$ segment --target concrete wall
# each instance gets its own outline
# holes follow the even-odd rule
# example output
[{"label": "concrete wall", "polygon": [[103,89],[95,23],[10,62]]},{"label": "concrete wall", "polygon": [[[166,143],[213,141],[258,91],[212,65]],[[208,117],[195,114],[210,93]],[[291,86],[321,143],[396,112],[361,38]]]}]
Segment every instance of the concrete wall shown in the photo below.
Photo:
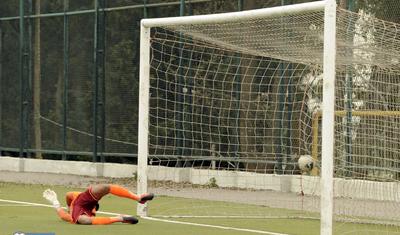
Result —
[{"label": "concrete wall", "polygon": [[187,182],[200,185],[205,185],[210,184],[211,178],[214,178],[217,185],[223,187],[247,189],[260,190],[268,190],[286,192],[292,192],[297,193],[303,191],[307,194],[315,194],[315,188],[319,188],[319,177],[294,175],[285,175],[263,174],[249,172],[233,171],[220,171],[209,169],[181,168],[174,168],[159,166],[149,166],[148,171],[148,180],[154,180],[171,181],[176,183],[183,182]]},{"label": "concrete wall", "polygon": [[135,174],[137,169],[136,165],[121,164],[111,163],[97,163],[78,161],[68,161],[48,160],[36,159],[22,158],[0,157],[0,171],[32,172],[57,173],[79,175],[109,177],[121,178],[122,177],[131,177]]},{"label": "concrete wall", "polygon": [[[320,178],[314,176],[261,174],[248,172],[224,171],[220,171],[209,169],[181,168],[175,168],[159,166],[148,166],[148,180],[169,181],[178,183],[185,182],[201,185],[205,185],[210,184],[212,178],[218,186],[222,187],[258,190],[268,190],[281,192],[298,193],[302,191],[307,195],[320,195]],[[0,157],[0,171],[31,172],[57,173],[120,178],[121,177],[133,177],[137,170],[137,166],[135,165],[108,163],[96,163],[88,162],[47,160],[20,158]],[[372,200],[384,200],[400,202],[400,182],[380,182],[360,180],[342,179],[334,178],[334,196],[342,198],[352,198]]]}]

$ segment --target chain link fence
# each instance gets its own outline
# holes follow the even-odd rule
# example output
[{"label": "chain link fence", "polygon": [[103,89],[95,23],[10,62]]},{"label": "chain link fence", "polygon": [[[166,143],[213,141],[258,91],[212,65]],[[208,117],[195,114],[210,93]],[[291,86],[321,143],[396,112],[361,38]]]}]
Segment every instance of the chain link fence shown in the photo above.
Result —
[{"label": "chain link fence", "polygon": [[[179,0],[121,0],[117,1],[95,0],[74,1],[64,0],[51,1],[31,0],[25,1],[3,0],[0,4],[0,149],[5,155],[28,157],[100,161],[136,162],[137,142],[139,72],[139,49],[140,20],[144,18],[207,14],[262,8],[307,2],[310,0]],[[400,23],[400,9],[396,0],[337,0],[340,7],[354,11],[367,10],[381,19]]]},{"label": "chain link fence", "polygon": [[145,1],[139,0],[121,1],[88,0],[79,2],[66,0],[52,1],[7,1],[0,3],[0,77],[1,81],[0,108],[0,147],[3,155],[43,158],[70,159],[101,161],[135,161],[137,149],[139,40],[140,19],[150,17],[164,17],[234,11],[238,10],[239,2],[202,0],[182,1]]}]

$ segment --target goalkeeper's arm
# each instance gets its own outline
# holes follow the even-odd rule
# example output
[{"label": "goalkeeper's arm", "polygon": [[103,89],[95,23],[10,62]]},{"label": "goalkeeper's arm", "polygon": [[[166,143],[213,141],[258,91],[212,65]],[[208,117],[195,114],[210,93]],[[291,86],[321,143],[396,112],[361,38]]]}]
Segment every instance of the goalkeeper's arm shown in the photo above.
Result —
[{"label": "goalkeeper's arm", "polygon": [[50,202],[57,212],[58,216],[63,220],[68,222],[72,222],[72,218],[70,214],[63,209],[60,204],[60,203],[57,198],[57,195],[53,190],[47,189],[43,192],[43,197],[48,201]]}]

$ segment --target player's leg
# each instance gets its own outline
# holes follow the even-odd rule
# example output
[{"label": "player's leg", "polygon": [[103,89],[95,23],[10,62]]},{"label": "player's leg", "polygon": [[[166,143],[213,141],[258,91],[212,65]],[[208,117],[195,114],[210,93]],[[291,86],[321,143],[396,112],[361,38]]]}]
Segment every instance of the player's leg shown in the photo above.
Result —
[{"label": "player's leg", "polygon": [[100,184],[96,185],[92,185],[89,189],[90,194],[95,198],[93,199],[99,200],[104,196],[108,194],[110,192],[110,188],[108,184]]},{"label": "player's leg", "polygon": [[109,193],[110,193],[117,196],[122,197],[128,198],[139,202],[141,203],[145,203],[146,201],[151,200],[154,198],[154,194],[148,194],[136,195],[136,194],[121,186],[112,184],[102,184],[98,185],[95,185],[91,187],[91,192],[95,198],[99,200],[105,195]]},{"label": "player's leg", "polygon": [[127,216],[107,217],[92,217],[85,215],[80,215],[77,221],[79,224],[88,225],[105,225],[114,223],[118,222],[134,224],[138,223],[138,220],[135,218],[131,216]]},{"label": "player's leg", "polygon": [[73,200],[75,200],[77,197],[81,192],[73,191],[69,192],[67,192],[65,198],[67,206],[70,207]]}]

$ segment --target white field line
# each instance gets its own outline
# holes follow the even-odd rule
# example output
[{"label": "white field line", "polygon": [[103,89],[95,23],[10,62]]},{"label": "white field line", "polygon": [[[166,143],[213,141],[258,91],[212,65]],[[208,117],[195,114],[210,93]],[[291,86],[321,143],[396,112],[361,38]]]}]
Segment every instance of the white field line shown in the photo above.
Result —
[{"label": "white field line", "polygon": [[[226,230],[230,230],[246,232],[262,234],[275,235],[289,235],[287,234],[270,232],[258,230],[247,229],[231,227],[214,225],[203,224],[186,222],[169,220],[150,217],[140,217],[143,219],[162,222],[177,224],[188,225],[204,227],[222,229]],[[34,206],[47,207],[51,208],[54,206],[44,204],[19,201],[0,199],[0,202],[11,203],[18,204],[16,205]],[[98,211],[97,213],[101,214],[117,216],[121,214],[118,213],[106,212],[102,211]]]},{"label": "white field line", "polygon": [[0,207],[35,207],[35,205],[30,205],[16,204],[0,204]]},{"label": "white field line", "polygon": [[[33,203],[29,202],[19,201],[10,200],[0,199],[0,202],[13,203],[17,204],[19,206],[33,206],[46,207],[53,208],[53,206],[51,205],[42,204],[38,203]],[[121,215],[121,214],[109,212],[97,211],[97,213],[102,214],[108,215],[112,215],[116,216]],[[62,208],[66,209],[65,207]],[[2,206],[1,203],[0,206]],[[10,205],[9,203],[8,205]]]},{"label": "white field line", "polygon": [[247,229],[231,227],[214,225],[203,224],[186,222],[178,221],[174,221],[163,219],[156,218],[150,217],[143,217],[141,218],[146,219],[156,221],[171,223],[178,224],[190,225],[197,226],[205,227],[222,229],[227,230],[241,231],[246,232],[262,234],[275,235],[287,235],[289,234],[277,233],[264,231],[258,230]]},{"label": "white field line", "polygon": [[34,203],[19,201],[10,200],[0,199],[0,202],[13,203],[21,205],[34,206],[49,207],[53,207],[50,205],[41,204],[37,203]]}]

